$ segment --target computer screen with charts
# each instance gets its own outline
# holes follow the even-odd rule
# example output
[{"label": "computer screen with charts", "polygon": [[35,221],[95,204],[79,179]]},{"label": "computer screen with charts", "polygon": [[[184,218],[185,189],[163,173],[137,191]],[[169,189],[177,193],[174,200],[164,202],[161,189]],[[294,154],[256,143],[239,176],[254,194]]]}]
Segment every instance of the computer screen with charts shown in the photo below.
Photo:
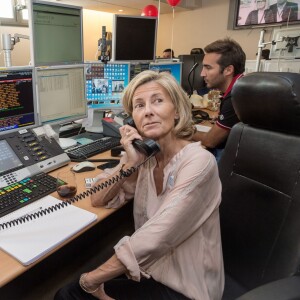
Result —
[{"label": "computer screen with charts", "polygon": [[122,108],[122,98],[123,92],[125,88],[128,84],[130,79],[130,62],[110,62],[106,64],[101,62],[96,61],[87,63],[86,64],[86,97],[87,103],[89,108],[107,110],[118,108]]},{"label": "computer screen with charts", "polygon": [[29,1],[30,5],[29,13],[31,17],[29,19],[29,25],[31,33],[31,45],[32,61],[35,66],[48,65],[52,65],[78,63],[83,63],[82,22],[82,7],[66,5],[58,3],[53,3],[35,0],[31,1]]},{"label": "computer screen with charts", "polygon": [[34,93],[34,84],[33,69],[30,67],[11,67],[11,68],[0,69],[0,135],[9,131],[15,131],[24,128],[29,128],[38,124],[36,109],[36,99]]},{"label": "computer screen with charts", "polygon": [[43,124],[57,125],[56,124],[62,125],[65,123],[84,118],[87,116],[87,107],[85,99],[85,85],[84,64],[79,65],[57,66],[53,66],[45,68],[39,67],[36,68],[36,82],[37,96],[39,107],[39,112],[40,122]]},{"label": "computer screen with charts", "polygon": [[180,62],[161,63],[156,62],[158,63],[150,63],[149,68],[151,70],[153,70],[157,72],[168,72],[175,77],[175,78],[180,85],[181,83],[182,67],[182,63]]}]

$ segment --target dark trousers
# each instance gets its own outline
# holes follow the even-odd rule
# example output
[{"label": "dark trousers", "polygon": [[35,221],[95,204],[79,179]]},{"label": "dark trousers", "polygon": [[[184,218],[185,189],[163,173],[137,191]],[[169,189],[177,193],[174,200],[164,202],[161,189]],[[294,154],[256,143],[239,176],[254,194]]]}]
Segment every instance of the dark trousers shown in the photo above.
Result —
[{"label": "dark trousers", "polygon": [[[123,277],[119,277],[109,281],[104,284],[104,289],[107,295],[117,300],[190,300],[183,295],[152,279],[143,279],[139,282],[134,281]],[[96,298],[91,295],[84,292],[79,285],[78,281],[67,285],[59,290],[56,294],[53,300],[95,300]]]}]

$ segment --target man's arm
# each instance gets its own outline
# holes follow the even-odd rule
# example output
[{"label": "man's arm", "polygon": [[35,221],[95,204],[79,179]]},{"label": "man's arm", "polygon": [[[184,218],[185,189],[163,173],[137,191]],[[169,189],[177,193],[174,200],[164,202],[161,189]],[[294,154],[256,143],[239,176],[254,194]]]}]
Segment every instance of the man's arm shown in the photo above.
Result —
[{"label": "man's arm", "polygon": [[202,145],[208,148],[214,148],[216,147],[224,141],[226,140],[230,132],[230,130],[221,128],[221,127],[215,124],[214,125],[209,132],[203,132],[197,131],[193,136],[193,140],[196,141],[201,141]]}]

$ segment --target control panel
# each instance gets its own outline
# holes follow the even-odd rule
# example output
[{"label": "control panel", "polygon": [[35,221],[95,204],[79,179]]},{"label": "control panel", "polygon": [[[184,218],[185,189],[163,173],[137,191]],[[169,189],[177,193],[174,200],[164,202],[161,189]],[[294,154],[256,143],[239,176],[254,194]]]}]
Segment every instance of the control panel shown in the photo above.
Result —
[{"label": "control panel", "polygon": [[54,138],[51,138],[47,136],[37,136],[34,131],[34,129],[22,129],[22,130],[0,136],[0,188],[21,180],[27,177],[32,176],[41,172],[47,172],[60,167],[68,163],[70,160],[68,156],[61,148]]}]

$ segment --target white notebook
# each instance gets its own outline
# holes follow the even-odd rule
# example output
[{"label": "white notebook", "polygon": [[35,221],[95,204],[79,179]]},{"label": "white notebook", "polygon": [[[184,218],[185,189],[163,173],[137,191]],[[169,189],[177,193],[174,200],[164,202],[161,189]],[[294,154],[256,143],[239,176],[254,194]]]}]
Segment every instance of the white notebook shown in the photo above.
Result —
[{"label": "white notebook", "polygon": [[[68,205],[60,209],[42,216],[36,219],[25,222],[6,229],[0,229],[0,248],[15,258],[24,265],[28,265],[34,262],[73,235],[96,220],[98,215],[72,205]],[[1,218],[0,219],[0,224],[43,209],[52,206],[61,202],[61,201],[51,196],[47,196],[16,211]]]}]

